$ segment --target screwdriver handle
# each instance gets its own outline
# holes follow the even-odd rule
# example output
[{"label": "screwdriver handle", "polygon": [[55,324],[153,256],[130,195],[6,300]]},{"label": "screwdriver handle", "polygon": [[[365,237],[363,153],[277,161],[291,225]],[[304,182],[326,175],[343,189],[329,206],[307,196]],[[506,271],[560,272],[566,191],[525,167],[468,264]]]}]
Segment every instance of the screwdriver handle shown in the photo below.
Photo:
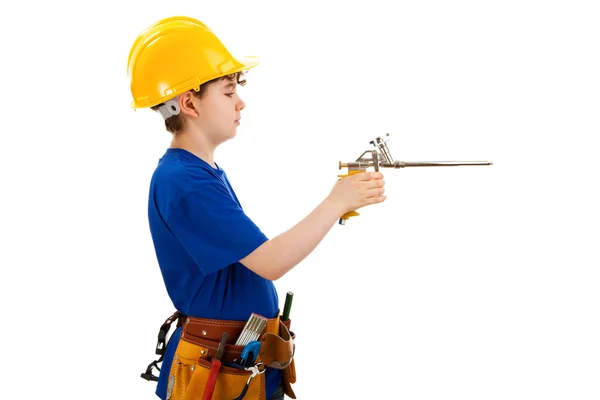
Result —
[{"label": "screwdriver handle", "polygon": [[286,295],[286,300],[284,306],[283,314],[281,320],[285,321],[289,320],[289,316],[290,314],[293,297],[293,292],[289,291]]}]

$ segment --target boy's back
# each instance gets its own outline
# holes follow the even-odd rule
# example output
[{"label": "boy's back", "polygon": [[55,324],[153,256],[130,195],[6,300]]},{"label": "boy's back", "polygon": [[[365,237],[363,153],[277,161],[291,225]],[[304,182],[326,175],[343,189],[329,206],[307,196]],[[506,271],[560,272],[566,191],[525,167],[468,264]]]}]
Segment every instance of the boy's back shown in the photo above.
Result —
[{"label": "boy's back", "polygon": [[[268,239],[244,213],[223,169],[216,169],[186,150],[169,148],[160,160],[151,180],[148,208],[150,228],[158,260],[167,291],[177,310],[183,314],[212,319],[245,321],[254,312],[269,318],[276,317],[279,305],[278,296],[272,281],[261,277],[238,262]],[[180,334],[178,330],[169,344],[163,365],[170,365]],[[160,377],[157,394],[164,399],[168,369]],[[278,382],[279,370],[267,370],[267,380]]]}]

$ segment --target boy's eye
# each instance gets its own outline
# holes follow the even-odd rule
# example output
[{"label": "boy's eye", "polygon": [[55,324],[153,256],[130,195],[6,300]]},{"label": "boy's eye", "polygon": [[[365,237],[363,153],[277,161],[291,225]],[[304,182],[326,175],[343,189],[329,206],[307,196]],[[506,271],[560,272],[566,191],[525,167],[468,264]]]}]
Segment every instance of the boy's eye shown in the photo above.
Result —
[{"label": "boy's eye", "polygon": [[235,93],[236,92],[233,92],[229,93],[225,93],[227,94],[225,95],[230,97],[234,95]]}]

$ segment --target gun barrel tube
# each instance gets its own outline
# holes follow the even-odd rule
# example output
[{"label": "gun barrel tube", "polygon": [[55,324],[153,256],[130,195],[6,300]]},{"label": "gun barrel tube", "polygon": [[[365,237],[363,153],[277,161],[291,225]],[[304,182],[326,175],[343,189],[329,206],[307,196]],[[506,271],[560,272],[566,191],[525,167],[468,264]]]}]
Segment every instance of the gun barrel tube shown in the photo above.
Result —
[{"label": "gun barrel tube", "polygon": [[[493,165],[493,162],[489,161],[422,161],[408,162],[395,160],[393,163],[383,161],[379,163],[379,166],[383,168],[394,168],[396,169],[408,167],[433,167],[456,166],[482,166]],[[345,168],[366,170],[370,167],[374,167],[374,163],[371,161],[349,162],[343,162],[339,161],[339,169]]]},{"label": "gun barrel tube", "polygon": [[392,163],[385,162],[381,164],[381,167],[388,168],[394,168],[417,167],[429,167],[452,166],[477,166],[492,165],[492,162],[488,161],[419,161],[411,162],[399,161],[397,160]]}]

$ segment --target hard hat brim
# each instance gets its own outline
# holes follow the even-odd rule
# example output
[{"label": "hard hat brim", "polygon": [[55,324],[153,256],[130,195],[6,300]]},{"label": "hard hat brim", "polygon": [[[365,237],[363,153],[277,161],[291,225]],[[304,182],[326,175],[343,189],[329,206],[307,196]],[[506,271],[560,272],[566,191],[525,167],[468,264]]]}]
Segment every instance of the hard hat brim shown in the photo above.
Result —
[{"label": "hard hat brim", "polygon": [[250,69],[256,66],[260,63],[260,58],[255,56],[243,56],[241,57],[235,57],[238,62],[243,66],[240,70],[242,71]]}]

